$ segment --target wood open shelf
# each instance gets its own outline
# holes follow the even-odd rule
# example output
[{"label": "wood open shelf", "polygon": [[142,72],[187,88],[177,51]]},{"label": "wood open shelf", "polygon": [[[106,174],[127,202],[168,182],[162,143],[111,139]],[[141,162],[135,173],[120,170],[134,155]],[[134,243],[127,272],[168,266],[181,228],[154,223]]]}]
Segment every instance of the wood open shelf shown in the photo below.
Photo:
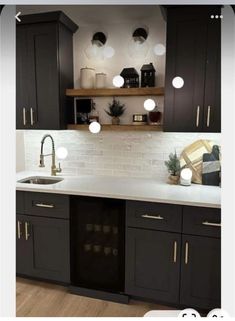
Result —
[{"label": "wood open shelf", "polygon": [[66,95],[72,97],[95,97],[116,96],[163,96],[164,94],[164,88],[162,87],[146,87],[144,88],[115,88],[93,89],[67,89],[66,91]]},{"label": "wood open shelf", "polygon": [[[106,130],[106,131],[110,130],[115,131],[157,131],[162,131],[162,125],[130,125],[132,124],[124,125],[119,125],[105,124],[101,124],[102,128],[101,130]],[[88,130],[89,125],[77,124],[69,124],[67,128],[71,130]]]}]

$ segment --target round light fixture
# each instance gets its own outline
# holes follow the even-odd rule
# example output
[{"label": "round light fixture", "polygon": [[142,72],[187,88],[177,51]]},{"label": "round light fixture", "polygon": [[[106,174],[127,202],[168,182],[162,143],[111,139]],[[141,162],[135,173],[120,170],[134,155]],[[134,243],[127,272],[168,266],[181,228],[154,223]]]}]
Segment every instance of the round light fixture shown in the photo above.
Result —
[{"label": "round light fixture", "polygon": [[64,147],[60,147],[56,150],[56,154],[57,158],[62,160],[67,158],[68,152],[68,150]]},{"label": "round light fixture", "polygon": [[152,99],[148,99],[144,101],[144,108],[146,111],[150,111],[154,110],[154,109],[156,106],[155,101]]},{"label": "round light fixture", "polygon": [[184,85],[184,81],[182,77],[176,76],[178,77],[176,77],[172,80],[172,84],[174,88],[179,89],[183,87]]},{"label": "round light fixture", "polygon": [[113,84],[115,87],[119,87],[119,88],[123,86],[124,84],[124,78],[122,76],[118,75],[114,77],[113,80]]},{"label": "round light fixture", "polygon": [[105,58],[112,58],[114,56],[115,52],[114,48],[110,47],[112,46],[108,46],[103,49],[103,54]]},{"label": "round light fixture", "polygon": [[166,50],[165,46],[162,44],[159,44],[155,45],[153,50],[154,50],[155,55],[160,56],[164,55]]},{"label": "round light fixture", "polygon": [[101,125],[96,121],[93,121],[89,126],[89,131],[94,134],[95,134],[99,133],[101,129]]},{"label": "round light fixture", "polygon": [[140,43],[140,44],[146,41],[147,37],[148,37],[148,33],[146,29],[142,28],[138,28],[133,32],[132,36],[134,41]]},{"label": "round light fixture", "polygon": [[102,32],[97,32],[93,35],[92,40],[92,45],[97,45],[95,46],[101,47],[105,45],[107,39],[104,33]]}]

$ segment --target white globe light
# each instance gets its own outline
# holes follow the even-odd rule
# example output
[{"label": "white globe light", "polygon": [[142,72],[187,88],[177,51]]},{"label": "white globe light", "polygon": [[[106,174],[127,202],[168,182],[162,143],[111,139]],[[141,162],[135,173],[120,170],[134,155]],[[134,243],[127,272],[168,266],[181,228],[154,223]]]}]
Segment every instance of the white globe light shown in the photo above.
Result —
[{"label": "white globe light", "polygon": [[115,87],[119,87],[119,88],[123,86],[124,82],[124,78],[122,76],[118,75],[114,77],[113,80],[113,84]]},{"label": "white globe light", "polygon": [[103,53],[104,57],[107,58],[112,58],[114,56],[115,52],[115,50],[110,46],[108,46],[104,48]]},{"label": "white globe light", "polygon": [[160,56],[164,55],[166,50],[165,46],[162,44],[159,44],[155,45],[153,50],[154,50],[155,55]]},{"label": "white globe light", "polygon": [[100,132],[101,128],[101,126],[98,122],[94,121],[89,125],[89,131],[92,133],[96,134]]},{"label": "white globe light", "polygon": [[57,158],[63,160],[61,159],[66,159],[66,158],[68,154],[68,152],[66,148],[64,147],[60,147],[56,150],[56,154]]},{"label": "white globe light", "polygon": [[182,77],[176,76],[178,77],[175,77],[172,81],[172,83],[173,87],[178,89],[183,87],[184,85],[184,81]]},{"label": "white globe light", "polygon": [[144,108],[146,111],[150,111],[154,110],[154,109],[156,106],[155,101],[152,99],[148,99],[144,101]]}]

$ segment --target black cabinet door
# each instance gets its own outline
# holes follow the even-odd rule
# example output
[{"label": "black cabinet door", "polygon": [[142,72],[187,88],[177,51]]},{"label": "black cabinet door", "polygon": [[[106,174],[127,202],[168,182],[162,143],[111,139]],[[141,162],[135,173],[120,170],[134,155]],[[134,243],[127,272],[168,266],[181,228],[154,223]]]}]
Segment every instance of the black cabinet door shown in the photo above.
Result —
[{"label": "black cabinet door", "polygon": [[69,229],[69,221],[60,219],[54,219],[42,217],[36,217],[27,215],[17,216],[17,227],[20,220],[21,225],[22,235],[20,239],[18,237],[18,229],[17,232],[17,273],[33,277],[56,281],[66,283],[70,283],[70,270]]},{"label": "black cabinet door", "polygon": [[56,23],[46,23],[44,24],[29,25],[27,38],[28,42],[28,68],[27,75],[30,86],[28,92],[29,98],[30,118],[30,122],[33,128],[56,129],[60,128],[59,116],[60,118],[59,109],[59,77],[58,54],[58,27]]},{"label": "black cabinet door", "polygon": [[[221,9],[217,6],[181,6],[168,9],[167,20],[167,39],[166,62],[165,96],[164,117],[164,131],[189,132],[195,132],[208,131],[213,132],[220,131],[220,67],[220,19],[210,19],[211,14],[219,14]],[[184,84],[182,88],[174,88],[171,81],[177,76],[183,78]]]},{"label": "black cabinet door", "polygon": [[31,242],[27,241],[26,242],[25,233],[25,228],[26,216],[17,214],[16,217],[16,270],[17,274],[23,275],[30,276],[32,271],[32,260],[33,256],[32,251],[32,247]]},{"label": "black cabinet door", "polygon": [[221,287],[221,240],[216,238],[184,235],[182,241],[183,250],[182,251],[181,278],[180,303],[185,306],[196,307],[204,309],[211,309],[220,307]]},{"label": "black cabinet door", "polygon": [[29,100],[28,91],[30,87],[27,76],[28,72],[28,61],[27,40],[27,26],[16,27],[16,129],[23,129],[30,128],[30,117]]},{"label": "black cabinet door", "polygon": [[205,89],[203,127],[203,131],[212,132],[221,132],[221,24],[220,19],[214,19],[213,22],[208,24],[207,49],[206,71],[205,74]]},{"label": "black cabinet door", "polygon": [[139,297],[152,299],[158,301],[172,303],[179,303],[179,289],[180,259],[181,238],[180,234],[130,228],[128,228],[126,234],[126,273],[125,292],[128,294]]}]

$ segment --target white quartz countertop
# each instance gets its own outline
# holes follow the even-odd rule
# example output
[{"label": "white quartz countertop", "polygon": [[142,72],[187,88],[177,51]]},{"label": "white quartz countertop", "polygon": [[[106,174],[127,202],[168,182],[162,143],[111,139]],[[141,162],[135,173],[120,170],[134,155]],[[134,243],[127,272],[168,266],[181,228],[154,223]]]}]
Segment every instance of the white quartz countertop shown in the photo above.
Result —
[{"label": "white quartz countertop", "polygon": [[17,181],[25,178],[35,176],[44,176],[49,177],[48,173],[23,171],[16,174],[16,190],[23,191],[41,192],[50,193],[75,195],[101,197],[122,199],[175,204],[216,208],[221,208],[221,191],[220,187],[214,186],[209,186],[193,184],[190,186],[170,185],[163,181],[159,181],[151,179],[121,177],[99,176],[67,176],[59,175],[57,176],[63,178],[63,180],[55,184],[49,185],[43,185],[20,183]]}]

